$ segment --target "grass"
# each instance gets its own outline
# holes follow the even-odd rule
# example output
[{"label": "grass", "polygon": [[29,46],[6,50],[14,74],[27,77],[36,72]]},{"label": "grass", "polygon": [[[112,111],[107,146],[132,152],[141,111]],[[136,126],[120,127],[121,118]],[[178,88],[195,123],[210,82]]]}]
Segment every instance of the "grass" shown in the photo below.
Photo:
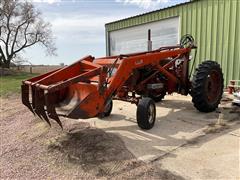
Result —
[{"label": "grass", "polygon": [[0,95],[1,97],[6,96],[13,94],[16,94],[20,92],[22,80],[25,80],[32,77],[38,75],[36,74],[32,74],[23,72],[19,72],[12,75],[5,76],[1,76],[0,81]]}]

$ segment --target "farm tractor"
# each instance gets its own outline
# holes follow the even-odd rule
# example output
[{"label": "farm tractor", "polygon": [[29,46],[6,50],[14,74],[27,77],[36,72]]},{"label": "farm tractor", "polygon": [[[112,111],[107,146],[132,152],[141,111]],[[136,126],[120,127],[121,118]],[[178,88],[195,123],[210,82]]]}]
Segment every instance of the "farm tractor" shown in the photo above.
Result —
[{"label": "farm tractor", "polygon": [[192,35],[186,35],[181,38],[180,45],[163,47],[150,51],[99,58],[95,58],[91,56],[87,56],[70,65],[53,71],[24,81],[21,87],[22,93],[22,103],[29,108],[32,113],[43,119],[50,125],[50,119],[54,120],[62,127],[60,116],[66,117],[72,119],[84,119],[96,117],[103,118],[110,115],[113,107],[113,100],[119,100],[137,104],[136,119],[139,127],[143,129],[151,129],[154,125],[156,117],[156,113],[155,102],[161,101],[166,94],[178,93],[185,96],[189,94],[192,96],[192,101],[197,110],[204,112],[212,112],[218,107],[223,93],[223,75],[219,64],[213,61],[208,60],[199,65],[190,81],[192,68],[189,68],[191,59],[191,50],[197,48]]}]

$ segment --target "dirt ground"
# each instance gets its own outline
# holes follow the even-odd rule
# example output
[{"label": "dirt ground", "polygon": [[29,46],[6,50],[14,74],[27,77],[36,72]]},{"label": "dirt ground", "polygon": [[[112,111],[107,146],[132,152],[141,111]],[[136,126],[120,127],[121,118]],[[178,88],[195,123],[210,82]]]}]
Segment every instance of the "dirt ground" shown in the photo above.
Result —
[{"label": "dirt ground", "polygon": [[[179,97],[169,98],[175,100],[170,103],[168,99],[159,104],[157,108],[161,114],[157,120],[155,127],[149,131],[142,131],[137,128],[135,117],[135,107],[118,101],[114,103],[113,115],[104,120],[99,120],[95,117],[89,121],[75,121],[62,118],[64,130],[61,130],[54,122],[51,129],[46,123],[35,117],[22,105],[19,97],[16,95],[1,100],[1,126],[0,179],[100,179],[188,179],[179,167],[173,168],[175,163],[182,161],[182,158],[186,159],[183,152],[180,152],[183,156],[176,155],[178,151],[183,151],[190,156],[189,147],[198,146],[204,147],[204,144],[222,135],[239,129],[240,118],[239,109],[228,107],[224,101],[221,110],[223,113],[215,112],[208,115],[198,115],[204,120],[200,121],[195,121],[194,117],[199,113],[191,106],[189,98],[185,101],[177,100]],[[205,170],[206,176],[199,176],[193,173],[190,179],[219,177],[218,176],[209,176]],[[239,147],[234,145],[234,150],[233,154],[239,157],[235,152],[239,152]],[[228,177],[240,177],[236,174]],[[185,165],[194,159],[187,160]],[[238,145],[239,137],[237,133],[237,145]],[[233,168],[240,168],[235,166],[234,161]],[[184,167],[183,163],[177,165]],[[180,161],[175,161],[178,157]],[[236,173],[235,169],[232,171]]]},{"label": "dirt ground", "polygon": [[151,164],[147,164],[136,159],[134,155],[127,149],[121,138],[113,133],[107,133],[100,129],[93,128],[88,123],[63,120],[64,129],[63,131],[54,123],[50,129],[46,123],[35,117],[22,105],[19,97],[15,96],[6,99],[1,99],[1,148],[0,179],[90,179],[106,179],[110,178],[121,179],[130,179],[134,178],[141,179],[180,179],[182,178],[166,170],[162,170],[161,167]]}]

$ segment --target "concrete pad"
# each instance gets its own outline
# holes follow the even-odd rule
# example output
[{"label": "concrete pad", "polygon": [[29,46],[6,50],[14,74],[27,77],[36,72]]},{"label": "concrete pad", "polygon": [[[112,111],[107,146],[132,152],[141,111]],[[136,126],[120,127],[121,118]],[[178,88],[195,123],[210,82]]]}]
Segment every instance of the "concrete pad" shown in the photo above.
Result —
[{"label": "concrete pad", "polygon": [[[240,130],[238,129],[236,130],[229,133],[229,134],[240,138]],[[240,148],[240,147],[239,146],[239,148]]]},{"label": "concrete pad", "polygon": [[[158,158],[186,144],[191,140],[197,137],[205,135],[203,131],[207,125],[218,122],[219,117],[219,113],[215,112],[209,113],[201,113],[193,107],[190,96],[172,95],[174,96],[169,95],[161,102],[156,104],[157,115],[155,125],[151,130],[144,131],[139,128],[136,122],[136,105],[119,101],[114,101],[114,107],[112,113],[109,117],[102,119],[94,118],[89,121],[92,126],[103,129],[104,131],[117,134],[122,138],[125,143],[127,148],[138,158],[147,162]],[[224,117],[236,118],[234,114],[233,117],[225,116]],[[227,113],[226,109],[223,113]]]},{"label": "concrete pad", "polygon": [[[169,157],[166,157],[160,161],[158,161],[163,169],[166,169],[188,179],[240,179],[240,152],[239,148],[240,138],[235,136],[231,135],[234,131],[226,134],[217,135],[216,137],[206,137],[202,139],[195,145],[189,147],[189,146],[179,149],[171,154]],[[237,129],[236,132],[239,133],[240,129]]]}]

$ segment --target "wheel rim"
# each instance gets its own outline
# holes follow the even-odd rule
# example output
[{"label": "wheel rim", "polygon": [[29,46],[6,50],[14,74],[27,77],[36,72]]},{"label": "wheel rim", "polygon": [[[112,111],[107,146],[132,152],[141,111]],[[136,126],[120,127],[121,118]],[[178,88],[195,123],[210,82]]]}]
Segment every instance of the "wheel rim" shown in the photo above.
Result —
[{"label": "wheel rim", "polygon": [[221,85],[222,87],[221,81],[221,77],[218,71],[214,70],[212,71],[211,71],[207,78],[206,89],[208,102],[210,103],[214,103],[218,101],[221,91]]},{"label": "wheel rim", "polygon": [[150,104],[148,112],[148,120],[150,124],[152,124],[154,120],[155,114],[155,109],[153,104]]}]

